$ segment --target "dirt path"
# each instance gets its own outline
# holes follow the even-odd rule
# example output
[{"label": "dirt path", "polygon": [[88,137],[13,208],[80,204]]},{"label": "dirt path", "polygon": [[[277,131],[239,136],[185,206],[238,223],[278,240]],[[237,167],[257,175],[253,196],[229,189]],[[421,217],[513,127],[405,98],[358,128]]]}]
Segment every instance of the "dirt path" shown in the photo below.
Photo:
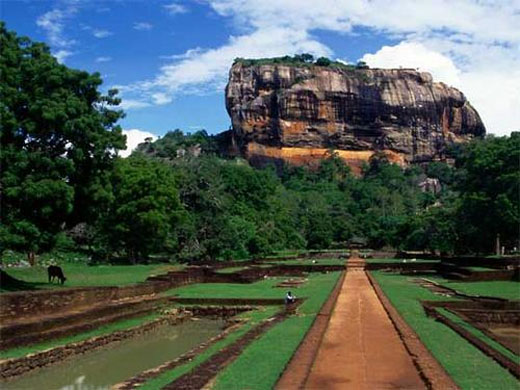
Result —
[{"label": "dirt path", "polygon": [[418,373],[397,332],[379,300],[362,267],[364,262],[360,259],[351,259],[350,264],[327,329],[305,385],[305,389],[422,389],[426,388]]}]

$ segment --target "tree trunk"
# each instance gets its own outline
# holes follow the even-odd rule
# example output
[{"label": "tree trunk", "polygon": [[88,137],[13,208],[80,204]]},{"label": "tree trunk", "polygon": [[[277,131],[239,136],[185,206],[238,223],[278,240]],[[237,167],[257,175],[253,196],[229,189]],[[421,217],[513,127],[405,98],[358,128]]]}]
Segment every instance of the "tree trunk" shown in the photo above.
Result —
[{"label": "tree trunk", "polygon": [[36,262],[35,259],[35,252],[31,251],[27,253],[27,257],[28,261],[31,266],[34,266]]}]

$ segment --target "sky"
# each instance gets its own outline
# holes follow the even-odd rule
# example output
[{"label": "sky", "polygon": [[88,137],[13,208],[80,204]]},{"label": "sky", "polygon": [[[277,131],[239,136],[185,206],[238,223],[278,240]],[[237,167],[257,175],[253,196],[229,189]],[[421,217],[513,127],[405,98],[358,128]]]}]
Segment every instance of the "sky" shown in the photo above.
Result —
[{"label": "sky", "polygon": [[304,52],[352,63],[362,60],[378,68],[409,67],[431,72],[435,80],[459,88],[480,113],[489,134],[504,135],[520,130],[520,0],[204,0],[1,0],[0,16],[10,30],[48,44],[59,61],[70,67],[100,73],[104,81],[103,91],[118,87],[126,115],[121,124],[127,135],[129,150],[147,137],[156,137],[176,128],[189,132],[205,129],[212,134],[227,130],[231,125],[225,109],[224,90],[230,67],[235,57],[256,58],[290,55]]}]

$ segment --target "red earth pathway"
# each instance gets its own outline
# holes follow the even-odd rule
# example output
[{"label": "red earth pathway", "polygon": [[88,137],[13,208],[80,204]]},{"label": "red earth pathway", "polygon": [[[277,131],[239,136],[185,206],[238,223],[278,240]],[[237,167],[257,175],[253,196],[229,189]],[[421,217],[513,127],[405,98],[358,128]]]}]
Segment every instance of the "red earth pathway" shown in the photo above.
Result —
[{"label": "red earth pathway", "polygon": [[426,388],[389,317],[385,311],[363,269],[364,262],[357,258],[351,258],[334,310],[306,382],[303,388],[308,389],[420,389]]}]

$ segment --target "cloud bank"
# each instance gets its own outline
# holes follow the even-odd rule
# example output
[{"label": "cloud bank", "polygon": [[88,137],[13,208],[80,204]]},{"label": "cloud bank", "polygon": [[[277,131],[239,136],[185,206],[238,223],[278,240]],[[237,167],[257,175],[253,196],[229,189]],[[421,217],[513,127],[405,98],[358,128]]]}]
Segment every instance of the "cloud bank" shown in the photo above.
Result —
[{"label": "cloud bank", "polygon": [[[319,56],[323,55],[334,56],[333,50],[320,42],[316,35],[319,30],[335,32],[339,34],[355,34],[357,28],[364,28],[379,34],[384,34],[401,42],[393,47],[384,47],[375,53],[368,53],[362,57],[370,65],[380,67],[416,67],[432,73],[435,79],[460,88],[480,112],[489,132],[503,134],[520,129],[520,110],[511,107],[519,107],[520,83],[520,0],[323,0],[319,2],[312,0],[204,0],[206,4],[219,16],[232,20],[240,34],[230,37],[226,44],[216,48],[194,48],[174,57],[158,71],[155,77],[130,85],[120,87],[125,97],[139,102],[141,106],[163,103],[179,94],[196,94],[211,93],[222,88],[226,81],[228,69],[235,57],[267,57],[306,52]],[[171,13],[186,13],[186,8],[172,2]]]},{"label": "cloud bank", "polygon": [[158,138],[155,134],[145,131],[138,129],[127,129],[123,130],[123,134],[127,136],[127,149],[119,151],[119,155],[124,158],[128,157],[131,153],[140,143],[144,142],[146,138],[151,138],[153,142]]}]

